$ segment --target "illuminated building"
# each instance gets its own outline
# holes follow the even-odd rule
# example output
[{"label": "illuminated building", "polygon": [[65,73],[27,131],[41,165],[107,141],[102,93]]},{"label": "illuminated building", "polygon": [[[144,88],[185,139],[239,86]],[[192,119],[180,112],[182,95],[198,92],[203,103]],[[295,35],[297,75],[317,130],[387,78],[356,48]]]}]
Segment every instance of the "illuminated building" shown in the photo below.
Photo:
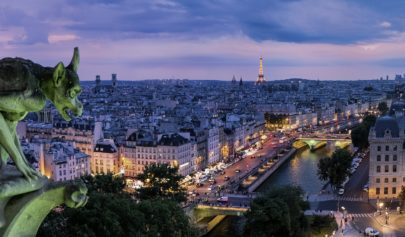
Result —
[{"label": "illuminated building", "polygon": [[57,141],[49,142],[45,142],[41,141],[38,143],[32,143],[36,146],[39,157],[39,169],[42,174],[55,181],[60,181],[73,180],[78,178],[84,175],[90,175],[90,156],[73,147],[71,143]]},{"label": "illuminated building", "polygon": [[219,144],[220,146],[219,137],[219,131],[218,127],[214,126],[208,129],[207,145],[208,163],[208,165],[210,165],[216,163],[220,161],[220,149]]},{"label": "illuminated building", "polygon": [[95,145],[91,161],[91,172],[97,174],[102,173],[106,174],[108,173],[117,174],[119,171],[120,162],[119,164],[119,152],[112,139],[100,139]]},{"label": "illuminated building", "polygon": [[179,173],[186,176],[195,170],[196,146],[187,138],[176,133],[168,134],[160,134],[156,135],[151,132],[144,130],[138,130],[131,133],[127,138],[126,144],[123,150],[123,163],[125,171],[125,176],[130,177],[134,177],[138,174],[142,173],[146,166],[155,163],[167,163],[173,166],[177,166],[179,169]]},{"label": "illuminated building", "polygon": [[76,119],[76,120],[69,122],[58,120],[60,121],[54,121],[52,132],[52,138],[57,138],[74,143],[75,147],[80,149],[80,150],[88,155],[92,156],[94,146],[96,141],[102,137],[101,126],[101,122],[96,122],[84,120],[80,120]]},{"label": "illuminated building", "polygon": [[388,116],[384,116],[377,119],[375,126],[370,129],[369,139],[370,147],[369,185],[369,198],[372,199],[397,198],[401,190],[401,187],[405,185],[405,174],[404,163],[405,151],[403,146],[405,138],[405,117],[400,117],[396,118]]}]

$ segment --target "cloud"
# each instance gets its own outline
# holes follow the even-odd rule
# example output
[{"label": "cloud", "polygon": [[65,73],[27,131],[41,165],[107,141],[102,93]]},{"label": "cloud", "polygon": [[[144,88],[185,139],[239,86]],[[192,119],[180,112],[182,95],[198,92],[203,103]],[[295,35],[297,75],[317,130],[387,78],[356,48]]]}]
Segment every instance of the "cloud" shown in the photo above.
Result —
[{"label": "cloud", "polygon": [[401,57],[405,54],[405,19],[401,10],[402,4],[397,1],[357,0],[330,0],[326,1],[306,0],[260,0],[256,1],[244,0],[208,0],[200,1],[178,0],[66,0],[56,1],[44,0],[41,5],[29,0],[0,2],[0,56],[19,56],[31,59],[42,64],[52,66],[59,61],[69,61],[74,46],[80,46],[82,61],[80,72],[84,79],[92,79],[95,74],[109,75],[111,71],[118,72],[123,79],[137,79],[167,77],[210,79],[228,79],[234,74],[255,80],[258,68],[258,57],[263,54],[265,62],[265,72],[271,79],[298,76],[326,79],[370,77],[378,73],[389,73],[402,63]]},{"label": "cloud", "polygon": [[52,44],[55,43],[63,42],[68,41],[73,41],[79,39],[79,37],[77,35],[73,34],[49,34],[48,37],[48,42]]},{"label": "cloud", "polygon": [[384,21],[379,24],[379,25],[384,28],[389,28],[393,25],[391,23],[387,21]]}]

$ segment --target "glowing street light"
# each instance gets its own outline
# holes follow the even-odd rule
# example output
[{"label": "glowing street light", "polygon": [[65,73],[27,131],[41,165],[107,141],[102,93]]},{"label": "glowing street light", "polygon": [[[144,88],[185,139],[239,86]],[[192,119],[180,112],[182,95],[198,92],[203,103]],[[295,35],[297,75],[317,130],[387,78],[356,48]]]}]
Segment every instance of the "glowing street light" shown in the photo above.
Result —
[{"label": "glowing street light", "polygon": [[383,202],[379,202],[378,205],[380,210],[379,211],[381,216],[382,212],[382,209],[384,205],[384,203]]}]

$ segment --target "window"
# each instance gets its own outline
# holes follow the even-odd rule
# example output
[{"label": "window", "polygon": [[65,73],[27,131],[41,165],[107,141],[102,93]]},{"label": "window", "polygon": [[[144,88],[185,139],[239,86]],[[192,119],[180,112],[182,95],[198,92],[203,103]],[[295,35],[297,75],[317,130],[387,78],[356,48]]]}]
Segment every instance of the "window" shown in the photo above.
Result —
[{"label": "window", "polygon": [[376,172],[379,173],[381,172],[381,167],[379,166],[376,167]]},{"label": "window", "polygon": [[379,155],[377,155],[377,161],[381,161],[381,156]]},{"label": "window", "polygon": [[388,187],[384,187],[384,194],[388,194]]},{"label": "window", "polygon": [[393,161],[397,161],[397,155],[393,155]]},{"label": "window", "polygon": [[386,144],[385,151],[389,151],[389,146],[387,145]]},{"label": "window", "polygon": [[397,147],[396,144],[393,148],[393,151],[397,151]]},{"label": "window", "polygon": [[380,193],[380,188],[376,188],[376,195],[379,195]]},{"label": "window", "polygon": [[389,167],[390,166],[386,165],[384,166],[384,170],[386,173],[389,172]]},{"label": "window", "polygon": [[388,180],[390,179],[386,178],[384,180],[385,183],[388,183]]},{"label": "window", "polygon": [[396,187],[392,187],[392,194],[396,194]]},{"label": "window", "polygon": [[397,172],[397,166],[395,165],[393,165],[393,172]]},{"label": "window", "polygon": [[378,146],[377,149],[377,151],[381,151],[381,146]]},{"label": "window", "polygon": [[385,161],[388,162],[389,160],[389,155],[385,155]]},{"label": "window", "polygon": [[380,183],[380,178],[376,178],[376,183]]},{"label": "window", "polygon": [[392,182],[396,183],[397,179],[396,178],[392,178]]}]

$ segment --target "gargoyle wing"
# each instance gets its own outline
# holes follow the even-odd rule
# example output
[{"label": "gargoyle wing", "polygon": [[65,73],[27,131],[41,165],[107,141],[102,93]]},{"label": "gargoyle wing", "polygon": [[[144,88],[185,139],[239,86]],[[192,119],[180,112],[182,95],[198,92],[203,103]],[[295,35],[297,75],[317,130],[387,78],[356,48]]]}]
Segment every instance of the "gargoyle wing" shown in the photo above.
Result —
[{"label": "gargoyle wing", "polygon": [[22,92],[28,88],[28,82],[31,78],[30,68],[29,67],[31,62],[30,61],[18,58],[5,58],[0,60],[0,94],[5,95],[3,94],[8,94],[16,92]]}]

